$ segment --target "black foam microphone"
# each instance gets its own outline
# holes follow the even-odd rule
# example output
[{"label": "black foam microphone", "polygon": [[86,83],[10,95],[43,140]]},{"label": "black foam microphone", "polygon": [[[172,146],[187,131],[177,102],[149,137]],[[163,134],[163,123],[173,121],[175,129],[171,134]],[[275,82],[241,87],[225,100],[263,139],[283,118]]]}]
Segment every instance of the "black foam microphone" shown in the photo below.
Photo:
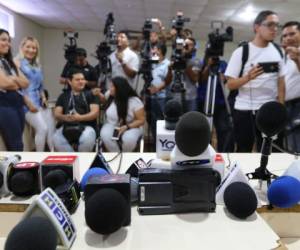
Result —
[{"label": "black foam microphone", "polygon": [[229,212],[238,218],[243,219],[245,219],[254,213],[257,207],[258,202],[257,199],[256,195],[252,188],[247,184],[243,182],[234,182],[229,185],[226,188],[224,192],[224,202],[226,207]]},{"label": "black foam microphone", "polygon": [[272,142],[276,137],[279,132],[284,129],[287,121],[287,113],[286,109],[284,105],[280,103],[275,101],[271,101],[266,103],[261,106],[257,113],[256,118],[256,124],[257,128],[261,131],[263,137],[263,141],[261,149],[261,156],[260,167],[254,170],[255,172],[246,174],[249,179],[258,179],[262,181],[267,181],[268,185],[270,185],[272,179],[276,178],[277,176],[271,173],[267,170],[268,158],[272,151]]},{"label": "black foam microphone", "polygon": [[165,128],[168,130],[175,130],[176,125],[179,119],[182,114],[182,107],[180,103],[176,100],[175,99],[171,99],[166,103],[164,111],[165,124]]},{"label": "black foam microphone", "polygon": [[191,111],[183,115],[179,121],[176,126],[175,135],[175,139],[176,145],[183,154],[189,156],[196,156],[201,154],[208,146],[210,141],[211,135],[209,124],[205,116],[199,112],[195,111]]},{"label": "black foam microphone", "polygon": [[17,196],[27,196],[39,193],[40,192],[39,177],[39,172],[40,164],[37,162],[23,162],[15,164],[11,167],[7,177],[8,183],[8,188],[11,192]]},{"label": "black foam microphone", "polygon": [[123,226],[126,220],[127,216],[127,202],[121,193],[111,188],[105,188],[95,192],[86,202],[85,211],[85,216],[86,222],[90,229],[97,233],[105,235],[113,233]]},{"label": "black foam microphone", "polygon": [[57,246],[57,234],[55,229],[51,222],[45,218],[41,217],[32,217],[23,220],[12,229],[7,238],[5,245],[5,250],[14,250],[18,249],[27,250],[55,250]]},{"label": "black foam microphone", "polygon": [[129,225],[131,220],[131,203],[130,176],[127,174],[120,175],[99,175],[91,176],[88,180],[84,190],[85,201],[85,216],[87,225],[95,232],[101,234],[109,234],[117,231],[120,227]]},{"label": "black foam microphone", "polygon": [[61,169],[55,169],[51,171],[50,171],[44,176],[43,183],[45,188],[49,187],[53,189],[54,191],[58,186],[62,185],[67,182],[70,177],[66,172]]}]

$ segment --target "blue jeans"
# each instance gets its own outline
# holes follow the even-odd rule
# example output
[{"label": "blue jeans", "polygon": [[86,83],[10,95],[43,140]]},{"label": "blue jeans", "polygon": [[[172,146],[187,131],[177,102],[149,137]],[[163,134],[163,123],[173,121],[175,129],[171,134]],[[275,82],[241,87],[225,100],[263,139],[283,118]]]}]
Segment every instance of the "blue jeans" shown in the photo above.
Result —
[{"label": "blue jeans", "polygon": [[25,116],[22,105],[21,107],[0,106],[0,132],[6,145],[7,151],[23,151],[23,142],[22,140],[23,132],[25,124]]},{"label": "blue jeans", "polygon": [[[94,129],[90,126],[86,126],[79,139],[78,151],[81,152],[91,152],[93,149],[95,145],[96,137],[96,133]],[[74,152],[74,149],[63,135],[62,130],[63,132],[63,127],[59,127],[61,128],[57,129],[54,135],[53,140],[54,146],[57,151],[62,152]]]}]

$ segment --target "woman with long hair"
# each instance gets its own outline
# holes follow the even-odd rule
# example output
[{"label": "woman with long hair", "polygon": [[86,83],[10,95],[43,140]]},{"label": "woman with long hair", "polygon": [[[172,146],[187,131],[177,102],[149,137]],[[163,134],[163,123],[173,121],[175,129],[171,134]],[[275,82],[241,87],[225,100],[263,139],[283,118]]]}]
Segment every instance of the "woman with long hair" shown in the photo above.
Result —
[{"label": "woman with long hair", "polygon": [[24,116],[23,106],[24,102],[23,101],[22,90],[28,86],[28,81],[23,74],[15,64],[12,57],[11,46],[11,39],[8,32],[4,29],[0,29],[0,132],[3,138],[5,144],[8,151],[23,151],[23,143],[22,138],[25,121]]},{"label": "woman with long hair", "polygon": [[47,107],[47,99],[45,95],[43,81],[43,74],[39,60],[39,44],[36,38],[30,37],[26,37],[21,41],[19,49],[19,53],[15,61],[29,81],[29,86],[24,91],[24,100],[25,104],[24,108],[26,121],[30,126],[34,128],[35,132],[35,141],[36,151],[44,151],[46,140],[50,150],[54,149],[53,148],[52,136],[54,133],[55,128],[53,123],[54,118],[51,119],[51,111]]},{"label": "woman with long hair", "polygon": [[[105,147],[108,151],[115,152],[121,151],[130,152],[134,150],[140,137],[143,135],[143,127],[145,120],[145,116],[144,105],[135,92],[124,77],[115,77],[111,80],[110,95],[106,107],[106,121],[101,130],[100,135]],[[117,135],[114,135],[114,130],[117,130]]]}]

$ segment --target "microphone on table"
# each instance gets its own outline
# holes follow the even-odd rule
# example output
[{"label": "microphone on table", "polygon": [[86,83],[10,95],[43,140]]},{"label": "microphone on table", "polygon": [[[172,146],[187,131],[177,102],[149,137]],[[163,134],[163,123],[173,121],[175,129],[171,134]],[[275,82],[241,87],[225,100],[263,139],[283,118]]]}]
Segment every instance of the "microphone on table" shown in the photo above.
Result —
[{"label": "microphone on table", "polygon": [[256,210],[258,203],[257,197],[253,189],[247,184],[243,182],[233,182],[227,186],[224,192],[224,202],[227,209],[230,213],[236,217],[241,219],[245,219],[253,214]]},{"label": "microphone on table", "polygon": [[[47,188],[35,199],[25,212],[20,224],[16,226],[16,231],[13,230],[6,243],[7,247],[11,246],[12,247],[5,250],[20,249],[28,250],[35,249],[51,250],[57,248],[47,248],[48,245],[52,247],[57,245],[59,249],[70,249],[76,237],[76,230],[72,219],[68,211],[61,200],[51,188]],[[49,224],[53,227],[55,232],[54,233]],[[37,226],[40,222],[41,227]],[[24,239],[20,241],[15,239]]]},{"label": "microphone on table", "polygon": [[268,193],[267,193],[270,204],[280,208],[289,208],[294,206],[300,202],[300,159],[292,163],[289,167],[283,174],[283,175],[274,180],[271,184],[268,189]]},{"label": "microphone on table", "polygon": [[177,123],[179,119],[182,114],[182,107],[180,103],[174,99],[171,99],[166,103],[164,113],[164,120],[157,120],[157,125],[156,148],[156,152],[157,158],[165,160],[169,160],[170,156],[170,154],[175,145],[175,128]]},{"label": "microphone on table", "polygon": [[130,225],[131,217],[131,209],[130,202],[131,198],[130,181],[130,176],[127,174],[123,175],[119,174],[117,175],[98,175],[92,176],[88,179],[84,189],[85,203],[85,219],[87,224],[91,230],[97,233],[105,235],[113,233],[120,229],[121,227]]},{"label": "microphone on table", "polygon": [[8,188],[14,195],[19,196],[28,196],[40,193],[39,173],[40,165],[38,162],[21,162],[13,165],[9,170],[7,177]]},{"label": "microphone on table", "polygon": [[88,169],[85,173],[81,180],[80,185],[81,191],[84,191],[85,189],[85,187],[89,179],[90,178],[94,176],[99,176],[108,174],[108,172],[102,168],[97,167],[93,167],[93,168]]},{"label": "microphone on table", "polygon": [[15,250],[19,249],[26,250],[56,250],[57,244],[57,233],[54,227],[50,221],[45,218],[41,217],[32,217],[23,220],[15,226],[9,234],[6,240],[4,250]]},{"label": "microphone on table", "polygon": [[202,113],[195,111],[191,111],[183,115],[177,124],[175,132],[175,140],[176,144],[174,148],[171,153],[171,167],[174,169],[183,169],[199,167],[207,167],[215,169],[220,175],[219,184],[224,174],[224,165],[215,164],[216,152],[210,144],[211,134],[209,124],[206,117]]},{"label": "microphone on table", "polygon": [[261,106],[257,113],[256,118],[256,125],[258,130],[262,132],[263,140],[261,151],[261,156],[260,167],[256,168],[254,172],[246,174],[249,179],[257,179],[261,181],[267,181],[268,185],[271,183],[271,179],[277,178],[276,176],[267,170],[268,158],[272,151],[272,142],[276,137],[279,132],[283,130],[286,124],[287,120],[287,113],[286,109],[284,105],[280,103],[275,101],[271,101],[266,103]]},{"label": "microphone on table", "polygon": [[0,157],[0,196],[7,196],[9,193],[10,195],[10,190],[8,188],[8,174],[13,166],[21,160],[21,156],[17,155],[7,157],[3,156]]}]

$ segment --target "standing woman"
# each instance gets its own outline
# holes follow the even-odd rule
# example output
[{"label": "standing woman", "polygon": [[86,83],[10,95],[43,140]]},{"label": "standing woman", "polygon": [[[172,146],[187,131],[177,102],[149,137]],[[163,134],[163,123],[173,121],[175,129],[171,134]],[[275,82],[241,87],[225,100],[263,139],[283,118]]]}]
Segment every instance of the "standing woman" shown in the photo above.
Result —
[{"label": "standing woman", "polygon": [[21,90],[28,86],[28,81],[22,73],[17,67],[13,61],[12,57],[11,48],[11,39],[8,32],[4,29],[0,29],[0,132],[2,136],[8,151],[23,151],[23,145],[22,138],[25,121],[24,117],[23,104],[24,104]]},{"label": "standing woman", "polygon": [[[110,93],[110,97],[106,105],[106,120],[100,132],[100,136],[106,149],[111,152],[117,152],[121,150],[125,152],[132,152],[135,148],[139,139],[143,133],[143,127],[145,119],[144,105],[128,82],[126,78],[122,77],[115,77],[111,80]],[[117,141],[113,139],[112,140],[115,128],[118,132],[119,140]]]},{"label": "standing woman", "polygon": [[29,81],[29,85],[25,90],[24,88],[25,116],[26,121],[35,131],[35,141],[36,151],[44,151],[46,140],[50,150],[54,149],[53,148],[52,136],[54,131],[54,127],[50,125],[52,125],[53,121],[49,120],[49,115],[48,113],[52,111],[47,108],[47,100],[44,92],[43,79],[43,75],[39,61],[39,43],[35,38],[31,37],[25,37],[21,42],[19,50],[19,54],[15,60],[16,64],[27,78]]}]

